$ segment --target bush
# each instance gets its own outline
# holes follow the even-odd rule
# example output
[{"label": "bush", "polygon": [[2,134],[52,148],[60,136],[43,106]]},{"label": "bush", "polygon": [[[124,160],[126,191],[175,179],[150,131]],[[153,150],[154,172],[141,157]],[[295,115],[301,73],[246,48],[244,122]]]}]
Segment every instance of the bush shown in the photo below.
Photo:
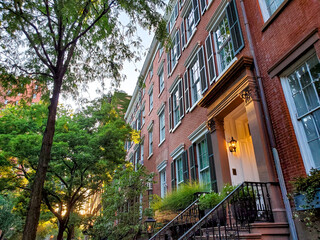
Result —
[{"label": "bush", "polygon": [[162,200],[159,196],[154,196],[154,200],[151,206],[154,210],[155,212],[156,210],[163,211],[168,210],[176,212],[179,211],[183,210],[193,202],[196,198],[195,193],[198,192],[204,192],[205,190],[205,186],[198,183],[188,183],[181,186],[176,190],[171,193],[170,193],[165,197]]},{"label": "bush", "polygon": [[199,200],[199,208],[200,210],[211,209],[215,207],[218,204],[234,190],[237,186],[232,186],[228,184],[226,184],[220,193],[210,192],[212,193],[206,194],[201,196]]}]

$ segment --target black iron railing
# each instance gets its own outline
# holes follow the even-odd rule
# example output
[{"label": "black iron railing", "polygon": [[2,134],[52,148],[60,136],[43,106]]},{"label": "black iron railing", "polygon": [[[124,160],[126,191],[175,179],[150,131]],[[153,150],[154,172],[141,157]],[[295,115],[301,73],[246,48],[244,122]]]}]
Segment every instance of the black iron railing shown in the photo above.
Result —
[{"label": "black iron railing", "polygon": [[148,240],[154,240],[158,239],[165,240],[170,240],[177,239],[181,236],[187,231],[196,223],[200,220],[200,214],[198,206],[198,199],[197,199],[178,215],[166,225],[153,236]]},{"label": "black iron railing", "polygon": [[259,221],[264,222],[273,222],[273,217],[270,200],[270,196],[268,187],[270,183],[252,182],[244,182],[233,191],[221,202],[209,212],[180,237],[179,240],[192,239],[217,239],[221,240],[232,239],[240,239],[240,235],[241,231],[250,231],[250,223]]}]

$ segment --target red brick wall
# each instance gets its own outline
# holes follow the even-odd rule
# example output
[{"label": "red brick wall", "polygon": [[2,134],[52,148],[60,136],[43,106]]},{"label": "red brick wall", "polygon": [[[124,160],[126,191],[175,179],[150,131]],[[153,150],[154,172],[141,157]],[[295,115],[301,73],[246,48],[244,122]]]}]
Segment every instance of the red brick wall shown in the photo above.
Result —
[{"label": "red brick wall", "polygon": [[[272,66],[296,44],[305,37],[314,29],[320,27],[320,19],[319,15],[320,9],[320,2],[317,0],[291,0],[269,26],[262,31],[263,24],[264,24],[262,16],[260,12],[258,0],[253,1],[244,1],[251,32],[257,57],[257,62],[260,70],[271,119],[277,147],[286,183],[291,190],[289,182],[292,178],[306,174],[304,166],[289,113],[279,77],[275,77],[271,79],[267,73],[268,69]],[[317,47],[319,53],[319,40]]]}]

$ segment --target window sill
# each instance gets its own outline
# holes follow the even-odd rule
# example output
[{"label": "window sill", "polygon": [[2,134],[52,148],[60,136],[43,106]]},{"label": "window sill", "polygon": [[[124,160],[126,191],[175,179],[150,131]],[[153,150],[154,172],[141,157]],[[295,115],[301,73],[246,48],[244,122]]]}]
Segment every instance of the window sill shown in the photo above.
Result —
[{"label": "window sill", "polygon": [[202,98],[202,97],[198,99],[189,110],[189,112],[191,112],[196,108],[197,104]]},{"label": "window sill", "polygon": [[264,32],[279,15],[283,10],[286,6],[291,0],[284,0],[284,1],[278,8],[268,19],[264,24],[262,27],[261,31]]},{"label": "window sill", "polygon": [[185,50],[187,48],[194,36],[197,30],[196,26],[192,34],[185,45],[184,48]]},{"label": "window sill", "polygon": [[181,119],[171,131],[172,134],[181,124]]},{"label": "window sill", "polygon": [[153,155],[153,153],[152,153],[148,156],[147,160],[149,160]]},{"label": "window sill", "polygon": [[165,138],[158,144],[158,148],[159,147],[164,143],[165,139]]}]

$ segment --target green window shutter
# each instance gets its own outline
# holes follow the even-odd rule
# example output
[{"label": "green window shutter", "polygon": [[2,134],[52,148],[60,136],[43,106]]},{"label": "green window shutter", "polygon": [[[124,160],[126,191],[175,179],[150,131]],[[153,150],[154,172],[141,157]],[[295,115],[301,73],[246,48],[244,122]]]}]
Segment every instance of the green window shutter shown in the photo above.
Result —
[{"label": "green window shutter", "polygon": [[167,75],[169,75],[171,71],[170,58],[170,51],[168,51],[167,56]]},{"label": "green window shutter", "polygon": [[196,181],[197,180],[196,167],[194,155],[194,149],[192,144],[189,148],[189,153],[190,169],[191,179],[192,181]]},{"label": "green window shutter", "polygon": [[186,113],[188,109],[189,111],[189,90],[188,77],[188,73],[189,72],[185,71],[184,76],[184,89],[185,105],[185,109]]},{"label": "green window shutter", "polygon": [[216,77],[214,61],[213,50],[212,46],[212,42],[211,33],[209,33],[209,34],[206,40],[205,39],[206,53],[207,59],[208,71],[208,75],[210,83],[212,83],[213,79]]},{"label": "green window shutter", "polygon": [[189,170],[188,161],[187,150],[182,153],[183,169],[183,175],[184,183],[187,183],[189,180]]},{"label": "green window shutter", "polygon": [[180,114],[180,118],[181,120],[184,116],[184,111],[183,96],[183,91],[182,84],[182,80],[180,80],[178,84],[179,101],[179,108]]},{"label": "green window shutter", "polygon": [[206,70],[205,66],[204,57],[203,47],[202,46],[198,52],[198,58],[199,62],[200,74],[201,87],[202,93],[207,90],[207,85],[206,74]]},{"label": "green window shutter", "polygon": [[210,132],[206,134],[206,138],[208,150],[209,164],[210,169],[211,185],[211,190],[215,192],[218,192],[217,184],[216,173],[214,161],[213,151],[212,147],[211,134]]},{"label": "green window shutter", "polygon": [[174,160],[171,164],[171,185],[173,191],[176,187],[176,183],[175,172],[175,163]]},{"label": "green window shutter", "polygon": [[229,2],[226,8],[226,13],[228,21],[230,31],[234,54],[235,55],[240,52],[240,50],[244,47],[244,43],[241,30],[240,24],[237,11],[235,0],[231,0],[233,1]]},{"label": "green window shutter", "polygon": [[200,0],[201,12],[203,14],[206,8],[206,0]]},{"label": "green window shutter", "polygon": [[171,131],[172,128],[172,124],[173,126],[172,121],[172,96],[170,96],[169,99],[169,128]]}]

